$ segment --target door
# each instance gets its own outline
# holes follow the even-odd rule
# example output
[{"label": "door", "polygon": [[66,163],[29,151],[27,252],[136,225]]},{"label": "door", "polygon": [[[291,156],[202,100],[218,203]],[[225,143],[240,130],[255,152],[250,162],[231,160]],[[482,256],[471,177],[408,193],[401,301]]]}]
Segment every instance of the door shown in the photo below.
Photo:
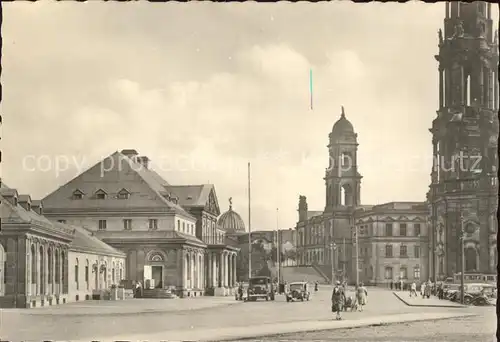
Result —
[{"label": "door", "polygon": [[161,266],[152,266],[152,270],[151,271],[152,275],[151,278],[154,279],[155,288],[161,288],[163,287],[162,280],[162,273],[163,267]]}]

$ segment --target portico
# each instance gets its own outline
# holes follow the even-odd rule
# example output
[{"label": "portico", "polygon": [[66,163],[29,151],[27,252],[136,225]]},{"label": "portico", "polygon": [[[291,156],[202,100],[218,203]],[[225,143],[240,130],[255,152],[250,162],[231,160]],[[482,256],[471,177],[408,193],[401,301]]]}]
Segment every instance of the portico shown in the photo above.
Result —
[{"label": "portico", "polygon": [[232,295],[236,284],[236,273],[237,275],[236,264],[237,250],[229,246],[224,246],[210,245],[206,252],[207,266],[205,270],[206,276],[206,287],[212,291],[214,295],[223,296],[228,295]]}]

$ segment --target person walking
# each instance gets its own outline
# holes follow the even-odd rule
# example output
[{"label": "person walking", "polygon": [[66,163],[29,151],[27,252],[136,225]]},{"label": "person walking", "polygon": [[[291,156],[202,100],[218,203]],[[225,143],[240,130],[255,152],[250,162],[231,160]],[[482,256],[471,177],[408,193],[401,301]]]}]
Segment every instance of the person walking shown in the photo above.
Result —
[{"label": "person walking", "polygon": [[367,295],[367,289],[365,288],[363,283],[360,283],[356,290],[356,297],[358,308],[359,311],[363,311],[363,306],[366,305]]},{"label": "person walking", "polygon": [[424,282],[422,282],[421,287],[421,293],[423,299],[425,295],[426,286],[426,283]]},{"label": "person walking", "polygon": [[331,300],[332,308],[331,306],[332,312],[336,312],[336,320],[342,320],[341,313],[343,310],[346,299],[344,290],[342,286],[341,285],[340,281],[336,281],[336,283],[333,289],[332,294]]},{"label": "person walking", "polygon": [[390,282],[390,290],[393,290],[394,284],[392,279]]},{"label": "person walking", "polygon": [[410,290],[410,296],[411,298],[413,294],[416,297],[418,297],[417,291],[417,287],[415,282],[412,282]]}]

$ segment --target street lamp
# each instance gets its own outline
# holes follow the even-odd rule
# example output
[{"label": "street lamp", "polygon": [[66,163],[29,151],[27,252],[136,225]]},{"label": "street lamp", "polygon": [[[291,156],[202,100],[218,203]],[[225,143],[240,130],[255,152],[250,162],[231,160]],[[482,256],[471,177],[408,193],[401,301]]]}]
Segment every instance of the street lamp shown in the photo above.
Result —
[{"label": "street lamp", "polygon": [[334,284],[335,272],[334,253],[336,252],[337,246],[335,243],[336,242],[331,242],[330,245],[331,266],[331,282],[333,286]]},{"label": "street lamp", "polygon": [[461,288],[460,299],[462,306],[464,303],[464,283],[465,277],[464,279],[465,267],[465,236],[463,214],[462,210],[461,209],[460,218],[460,222],[461,228],[460,232],[461,250],[461,280],[460,278]]}]

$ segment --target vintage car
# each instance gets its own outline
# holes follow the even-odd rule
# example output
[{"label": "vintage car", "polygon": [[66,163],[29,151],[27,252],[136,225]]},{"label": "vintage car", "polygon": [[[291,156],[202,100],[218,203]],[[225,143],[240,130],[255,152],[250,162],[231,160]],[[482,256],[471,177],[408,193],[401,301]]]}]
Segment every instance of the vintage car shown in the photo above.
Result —
[{"label": "vintage car", "polygon": [[306,300],[309,301],[310,295],[308,284],[307,282],[293,282],[288,285],[288,288],[285,294],[287,302],[295,301],[298,300],[302,301]]},{"label": "vintage car", "polygon": [[259,298],[265,299],[267,301],[275,299],[275,293],[273,284],[270,278],[263,276],[253,277],[249,279],[249,283],[247,293],[247,301],[255,301]]},{"label": "vintage car", "polygon": [[496,289],[493,285],[484,283],[472,283],[465,285],[464,304],[469,305],[483,306],[484,305],[496,305],[496,298],[497,296]]}]

